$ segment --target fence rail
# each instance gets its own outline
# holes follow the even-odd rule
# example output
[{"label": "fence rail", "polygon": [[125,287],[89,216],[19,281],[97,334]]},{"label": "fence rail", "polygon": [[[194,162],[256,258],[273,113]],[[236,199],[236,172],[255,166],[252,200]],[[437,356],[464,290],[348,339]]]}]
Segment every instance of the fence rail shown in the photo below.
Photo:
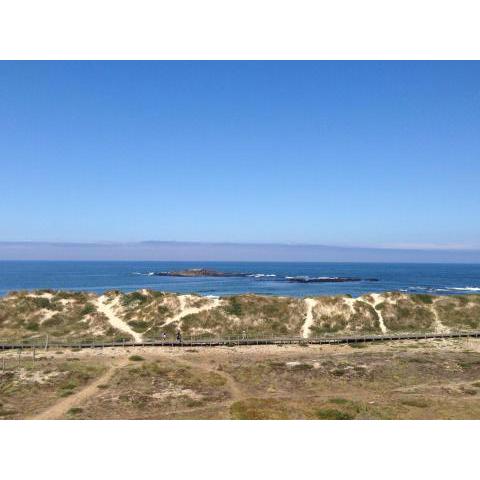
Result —
[{"label": "fence rail", "polygon": [[290,337],[260,336],[251,337],[233,336],[218,338],[210,338],[188,337],[184,338],[180,341],[173,339],[148,339],[141,342],[137,342],[127,339],[119,339],[111,341],[103,341],[96,339],[89,340],[85,339],[75,341],[69,340],[42,338],[27,340],[0,340],[0,350],[31,349],[74,348],[83,349],[90,348],[127,347],[200,347],[227,346],[271,345],[282,344],[340,344],[408,340],[438,339],[480,337],[480,331],[456,331],[458,332],[440,333],[429,332],[423,333],[405,333],[374,335],[348,336],[334,336],[312,337],[306,338],[295,336]]}]

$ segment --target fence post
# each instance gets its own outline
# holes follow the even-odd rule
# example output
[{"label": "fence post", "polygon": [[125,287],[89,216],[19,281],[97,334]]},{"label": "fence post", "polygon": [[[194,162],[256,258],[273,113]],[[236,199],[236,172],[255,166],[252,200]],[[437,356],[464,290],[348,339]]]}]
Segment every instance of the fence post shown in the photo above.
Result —
[{"label": "fence post", "polygon": [[46,337],[45,346],[45,351],[49,350],[48,349],[49,337],[47,333]]},{"label": "fence post", "polygon": [[35,366],[35,352],[36,354],[35,350],[35,346],[33,346],[33,366]]}]

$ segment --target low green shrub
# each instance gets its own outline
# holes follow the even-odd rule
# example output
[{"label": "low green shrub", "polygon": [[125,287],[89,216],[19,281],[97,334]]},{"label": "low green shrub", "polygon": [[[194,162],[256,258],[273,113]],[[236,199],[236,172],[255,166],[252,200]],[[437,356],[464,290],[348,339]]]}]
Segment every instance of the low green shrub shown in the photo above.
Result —
[{"label": "low green shrub", "polygon": [[65,390],[61,390],[59,396],[63,398],[69,396],[73,394],[73,390],[67,389]]},{"label": "low green shrub", "polygon": [[85,304],[80,313],[81,316],[84,316],[95,313],[96,310],[94,305],[93,304],[88,302],[88,303]]},{"label": "low green shrub", "polygon": [[147,329],[149,325],[147,322],[139,320],[132,320],[127,323],[132,327],[132,328],[135,332],[140,333]]},{"label": "low green shrub", "polygon": [[351,420],[355,417],[350,414],[336,409],[328,408],[323,409],[319,409],[314,413],[318,419],[325,420]]},{"label": "low green shrub", "polygon": [[432,304],[433,302],[433,298],[431,295],[425,294],[414,294],[410,297],[415,301],[421,303],[428,304]]},{"label": "low green shrub", "polygon": [[143,361],[145,360],[142,356],[138,355],[133,355],[129,357],[129,360],[132,361]]},{"label": "low green shrub", "polygon": [[67,413],[73,415],[77,415],[75,414],[81,413],[83,412],[83,408],[79,407],[73,407],[69,409]]},{"label": "low green shrub", "polygon": [[39,329],[39,324],[37,322],[31,321],[29,322],[28,322],[25,328],[28,330],[33,331],[38,331]]}]

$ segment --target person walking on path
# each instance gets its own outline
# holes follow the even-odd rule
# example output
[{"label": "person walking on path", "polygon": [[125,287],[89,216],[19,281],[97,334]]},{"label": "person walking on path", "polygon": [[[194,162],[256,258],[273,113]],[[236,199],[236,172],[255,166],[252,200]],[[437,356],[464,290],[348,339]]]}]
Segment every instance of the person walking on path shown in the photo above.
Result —
[{"label": "person walking on path", "polygon": [[177,343],[178,342],[182,342],[182,338],[180,330],[178,330],[176,336]]}]

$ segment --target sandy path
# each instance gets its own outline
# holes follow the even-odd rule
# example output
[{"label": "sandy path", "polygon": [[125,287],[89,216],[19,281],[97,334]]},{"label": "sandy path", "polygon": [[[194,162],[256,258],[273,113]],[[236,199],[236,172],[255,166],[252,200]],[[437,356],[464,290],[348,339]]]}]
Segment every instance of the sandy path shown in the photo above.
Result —
[{"label": "sandy path", "polygon": [[383,333],[387,333],[388,331],[384,322],[384,321],[381,310],[379,310],[376,308],[378,304],[382,303],[383,301],[382,295],[377,293],[374,293],[370,294],[374,301],[373,306],[377,313],[379,318],[379,325],[382,332]]},{"label": "sandy path", "polygon": [[124,321],[116,315],[115,311],[115,307],[118,307],[119,298],[114,299],[111,303],[107,303],[108,297],[102,294],[96,301],[96,306],[98,311],[103,314],[108,318],[110,324],[115,328],[124,332],[128,334],[134,338],[136,342],[142,342],[143,338],[141,334],[136,332]]},{"label": "sandy path", "polygon": [[39,313],[40,313],[42,317],[41,318],[39,322],[39,324],[43,324],[46,320],[48,320],[54,316],[56,313],[57,315],[57,311],[53,310],[41,309]]},{"label": "sandy path", "polygon": [[310,328],[313,324],[313,309],[317,302],[316,300],[309,298],[305,298],[305,302],[307,307],[307,312],[305,321],[302,327],[302,337],[304,338],[308,338],[310,333]]},{"label": "sandy path", "polygon": [[202,311],[209,310],[218,307],[220,303],[220,298],[212,298],[212,303],[209,303],[201,307],[186,307],[186,301],[189,296],[183,295],[179,296],[180,306],[180,312],[172,317],[170,319],[163,323],[163,327],[175,322],[180,321],[184,317],[191,314],[196,314]]},{"label": "sandy path", "polygon": [[434,316],[434,324],[435,332],[438,333],[445,333],[450,331],[450,329],[444,325],[443,324],[440,320],[438,314],[438,313],[435,308],[434,303],[432,306],[432,312]]},{"label": "sandy path", "polygon": [[353,298],[345,297],[343,299],[345,303],[349,306],[350,309],[352,314],[356,313],[355,312],[355,309],[354,304],[356,303],[357,299]]},{"label": "sandy path", "polygon": [[107,383],[112,377],[117,370],[128,363],[128,359],[125,357],[119,359],[110,366],[106,372],[81,390],[61,400],[43,412],[36,416],[31,419],[42,420],[60,419],[63,418],[70,408],[78,406],[99,392],[98,386]]}]

